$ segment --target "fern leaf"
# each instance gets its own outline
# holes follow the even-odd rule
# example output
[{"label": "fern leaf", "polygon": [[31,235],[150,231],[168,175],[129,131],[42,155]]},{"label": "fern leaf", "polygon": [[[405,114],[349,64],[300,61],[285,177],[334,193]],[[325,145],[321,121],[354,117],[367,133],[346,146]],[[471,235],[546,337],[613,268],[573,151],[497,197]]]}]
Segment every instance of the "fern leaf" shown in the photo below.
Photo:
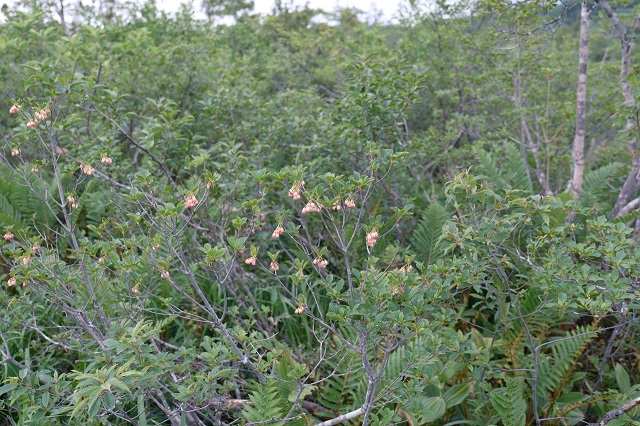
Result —
[{"label": "fern leaf", "polygon": [[549,344],[551,353],[541,354],[538,358],[538,398],[542,402],[541,406],[555,403],[555,399],[560,395],[564,387],[571,382],[572,376],[578,359],[581,355],[589,342],[596,337],[596,333],[585,327],[579,327],[574,330],[566,333],[565,337],[550,345]]},{"label": "fern leaf", "polygon": [[631,222],[640,216],[640,209],[637,209],[625,215],[610,219],[610,222],[615,223],[623,223],[627,224]]},{"label": "fern leaf", "polygon": [[581,201],[584,206],[591,206],[599,202],[606,202],[609,197],[614,193],[607,185],[608,182],[623,170],[624,166],[620,163],[615,162],[602,167],[601,167],[586,174],[584,178],[581,196]]},{"label": "fern leaf", "polygon": [[517,189],[525,191],[528,193],[532,193],[532,186],[527,169],[527,165],[524,163],[518,147],[512,143],[505,143],[504,147],[505,151],[505,167],[506,175],[505,179],[512,189]]},{"label": "fern leaf", "polygon": [[504,426],[524,426],[526,421],[526,416],[527,404],[523,396],[524,388],[522,379],[518,378],[509,378],[505,380],[506,387],[492,391],[490,395],[491,404],[501,419]]},{"label": "fern leaf", "polygon": [[446,210],[441,204],[434,202],[428,208],[425,212],[423,218],[418,224],[413,236],[413,243],[418,253],[426,265],[434,263],[441,258],[444,252],[438,242],[442,233],[442,229],[448,219],[448,214]]},{"label": "fern leaf", "polygon": [[284,425],[284,422],[275,422],[271,423],[272,420],[280,418],[286,413],[282,405],[283,402],[279,395],[277,384],[275,381],[269,381],[251,394],[249,398],[251,405],[246,403],[240,415],[245,419],[251,422],[269,422],[273,425],[278,426]]}]

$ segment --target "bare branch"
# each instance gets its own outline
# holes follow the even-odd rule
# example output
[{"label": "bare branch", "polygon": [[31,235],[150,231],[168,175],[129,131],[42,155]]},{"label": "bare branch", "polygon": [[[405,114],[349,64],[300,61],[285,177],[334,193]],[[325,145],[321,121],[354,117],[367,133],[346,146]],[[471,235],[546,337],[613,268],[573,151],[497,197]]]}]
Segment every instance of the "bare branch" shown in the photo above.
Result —
[{"label": "bare branch", "polygon": [[590,423],[586,426],[603,426],[607,424],[613,420],[617,419],[638,405],[640,405],[640,397],[636,397],[636,398],[617,408],[606,413],[601,422]]}]

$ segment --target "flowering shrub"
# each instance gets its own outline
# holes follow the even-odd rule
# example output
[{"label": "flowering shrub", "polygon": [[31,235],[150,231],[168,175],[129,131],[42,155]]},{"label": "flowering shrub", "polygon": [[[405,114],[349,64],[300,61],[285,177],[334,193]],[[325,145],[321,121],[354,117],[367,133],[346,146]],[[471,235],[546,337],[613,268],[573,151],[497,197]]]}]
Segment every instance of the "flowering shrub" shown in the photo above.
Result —
[{"label": "flowering shrub", "polygon": [[[609,409],[636,399],[630,356],[616,355],[613,345],[637,353],[623,336],[636,336],[639,253],[623,220],[606,220],[594,205],[576,203],[564,194],[537,196],[517,154],[502,161],[521,165],[502,175],[478,141],[474,154],[495,179],[474,175],[466,163],[472,154],[456,127],[410,135],[406,124],[421,110],[421,94],[429,83],[412,44],[407,51],[388,51],[376,29],[360,25],[321,26],[306,22],[302,12],[270,17],[261,25],[250,18],[214,33],[184,13],[172,19],[157,15],[150,5],[118,23],[81,26],[68,38],[57,21],[15,12],[5,26],[9,62],[21,73],[6,73],[11,94],[0,117],[8,117],[0,157],[0,217],[3,228],[0,330],[0,410],[17,424],[320,424],[536,424],[604,418]],[[383,60],[335,52],[334,40],[341,39],[340,49],[374,42]],[[306,66],[310,49],[327,49],[332,59],[349,66],[334,72],[327,64]],[[440,109],[467,92],[446,87],[432,92],[441,97]],[[450,153],[423,162],[427,140]],[[451,120],[463,128],[476,126],[460,106]],[[427,36],[418,24],[411,31]],[[443,158],[457,161],[445,167]]]}]

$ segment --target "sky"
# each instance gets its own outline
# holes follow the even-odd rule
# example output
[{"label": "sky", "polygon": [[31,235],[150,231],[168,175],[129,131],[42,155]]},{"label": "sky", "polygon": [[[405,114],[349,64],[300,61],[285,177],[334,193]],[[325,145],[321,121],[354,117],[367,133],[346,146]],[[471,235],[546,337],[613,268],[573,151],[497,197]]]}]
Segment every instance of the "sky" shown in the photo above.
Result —
[{"label": "sky", "polygon": [[[292,0],[293,6],[303,6],[307,2],[311,8],[317,8],[329,11],[333,11],[338,7],[354,7],[364,11],[368,16],[373,10],[378,10],[382,12],[382,19],[386,21],[390,20],[395,13],[401,0],[311,0]],[[268,14],[271,10],[275,0],[254,0],[255,5],[254,12],[264,14]],[[156,0],[156,4],[162,9],[171,12],[178,10],[179,6],[183,0]],[[199,8],[200,0],[195,0],[196,8]]]}]

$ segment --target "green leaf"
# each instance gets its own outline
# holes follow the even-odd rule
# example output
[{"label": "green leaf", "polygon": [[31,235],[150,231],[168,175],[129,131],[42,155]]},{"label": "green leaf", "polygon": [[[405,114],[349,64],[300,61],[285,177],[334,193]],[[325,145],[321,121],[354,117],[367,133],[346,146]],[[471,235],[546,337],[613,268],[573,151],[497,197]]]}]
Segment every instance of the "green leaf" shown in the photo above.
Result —
[{"label": "green leaf", "polygon": [[110,379],[107,382],[119,388],[131,396],[131,392],[129,388],[125,383],[118,379],[114,377]]},{"label": "green leaf", "polygon": [[446,391],[443,397],[446,403],[447,408],[450,408],[461,403],[466,399],[470,392],[471,381],[464,383],[455,385]]},{"label": "green leaf", "polygon": [[422,414],[421,418],[423,423],[430,423],[435,421],[442,417],[446,413],[447,405],[444,399],[440,397],[430,397],[424,399],[423,402],[424,407],[421,414]]},{"label": "green leaf", "polygon": [[629,375],[626,370],[622,365],[618,363],[615,367],[615,376],[619,389],[621,393],[626,393],[630,392],[631,384]]},{"label": "green leaf", "polygon": [[10,391],[19,385],[17,384],[19,383],[10,383],[0,387],[0,395],[1,395]]},{"label": "green leaf", "polygon": [[147,426],[146,411],[145,407],[144,394],[139,394],[137,400],[138,422],[139,426]]},{"label": "green leaf", "polygon": [[[299,399],[300,401],[304,400],[305,397],[313,393],[317,388],[317,386],[304,386],[304,387],[301,393],[300,391]],[[293,389],[295,390],[291,391],[288,397],[288,401],[293,403],[294,402],[298,399],[298,389]]]},{"label": "green leaf", "polygon": [[90,418],[94,418],[98,413],[101,407],[101,404],[100,393],[95,393],[91,398],[89,404],[88,415]]}]

